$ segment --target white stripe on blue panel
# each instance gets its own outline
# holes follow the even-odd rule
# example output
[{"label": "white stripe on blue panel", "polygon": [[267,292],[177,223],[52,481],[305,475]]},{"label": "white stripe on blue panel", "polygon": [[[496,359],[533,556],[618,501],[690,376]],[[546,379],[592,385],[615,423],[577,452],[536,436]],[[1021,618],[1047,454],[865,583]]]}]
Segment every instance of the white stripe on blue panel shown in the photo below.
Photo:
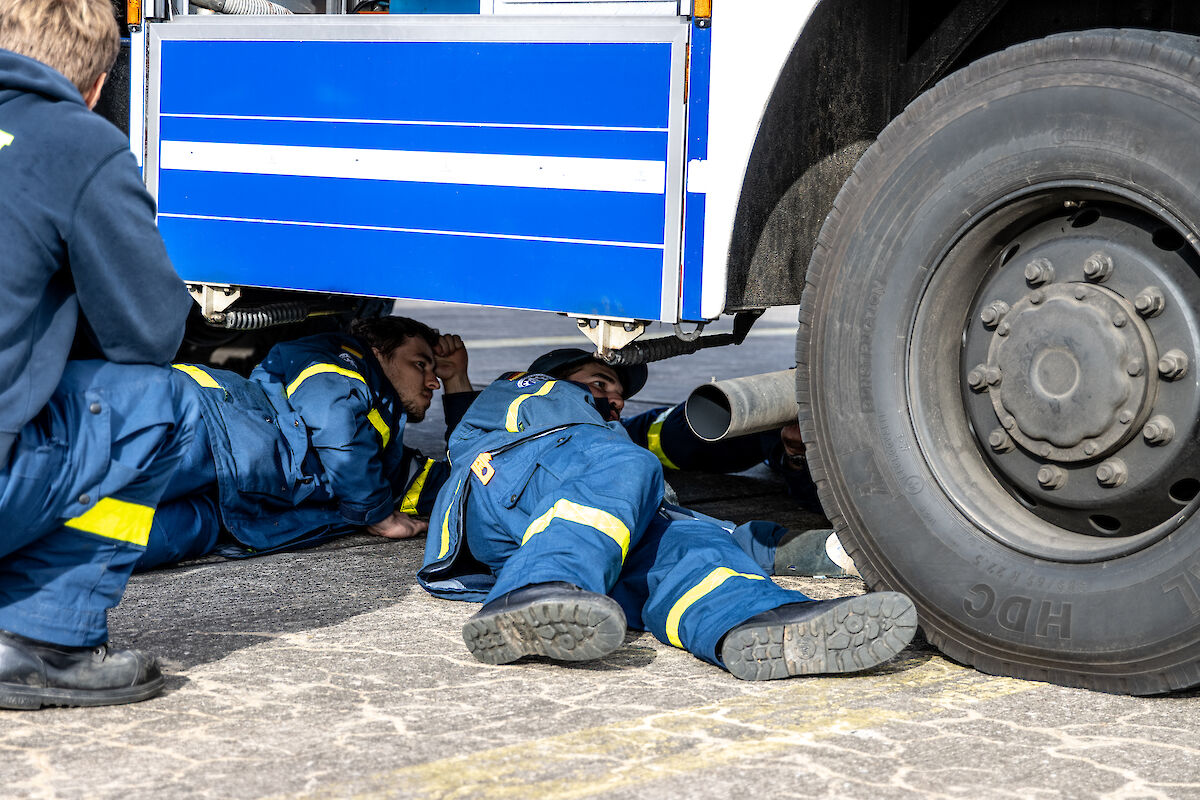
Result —
[{"label": "white stripe on blue panel", "polygon": [[523,235],[423,229],[383,226],[363,225],[270,219],[229,217],[205,215],[159,212],[158,217],[226,222],[251,223],[341,229],[424,234],[511,240],[622,247],[657,250],[664,250],[664,244],[532,236]]},{"label": "white stripe on blue panel", "polygon": [[186,113],[162,113],[160,117],[195,119],[329,123],[342,124],[370,124],[441,127],[492,128],[543,130],[576,130],[626,132],[651,132],[666,133],[670,129],[663,127],[648,127],[538,124],[416,120],[312,117],[208,114]]},{"label": "white stripe on blue panel", "polygon": [[434,183],[657,194],[665,194],[666,162],[644,160],[387,150],[205,142],[161,141],[160,169]]}]

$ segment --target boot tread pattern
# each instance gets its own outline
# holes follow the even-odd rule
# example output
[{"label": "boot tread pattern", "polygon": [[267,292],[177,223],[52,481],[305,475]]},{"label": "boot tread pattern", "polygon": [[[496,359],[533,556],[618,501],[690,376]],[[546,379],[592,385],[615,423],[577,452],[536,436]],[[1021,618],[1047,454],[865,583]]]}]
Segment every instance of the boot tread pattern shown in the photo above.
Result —
[{"label": "boot tread pattern", "polygon": [[480,618],[472,618],[464,625],[463,636],[469,650],[480,661],[490,664],[505,664],[526,656],[537,655],[560,661],[584,661],[604,657],[623,644],[625,632],[624,614],[614,600],[598,594],[576,599],[539,601],[522,608],[512,609]]},{"label": "boot tread pattern", "polygon": [[738,678],[749,680],[767,680],[803,675],[849,673],[873,668],[900,653],[916,632],[917,616],[912,602],[906,596],[892,592],[880,592],[846,599],[814,617],[796,623],[760,625],[732,632],[722,647],[722,659],[727,669]]}]

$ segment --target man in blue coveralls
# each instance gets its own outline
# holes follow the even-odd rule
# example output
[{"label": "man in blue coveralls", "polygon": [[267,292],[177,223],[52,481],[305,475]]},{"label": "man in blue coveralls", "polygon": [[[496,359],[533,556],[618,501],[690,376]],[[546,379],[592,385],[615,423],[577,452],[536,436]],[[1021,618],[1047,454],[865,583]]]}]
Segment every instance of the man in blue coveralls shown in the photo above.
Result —
[{"label": "man in blue coveralls", "polygon": [[632,443],[618,419],[626,397],[645,381],[645,367],[615,369],[592,359],[559,378],[544,374],[514,373],[499,379],[480,394],[449,441],[452,472],[435,505],[419,582],[439,597],[485,602],[462,630],[468,648],[483,663],[502,664],[533,654],[567,662],[601,658],[622,645],[626,627],[649,630],[661,641],[682,648],[745,679],[772,679],[804,674],[850,672],[872,667],[900,653],[916,631],[916,612],[909,598],[891,591],[818,602],[773,584],[763,567],[737,545],[732,535],[716,522],[663,504],[663,469],[654,454]]},{"label": "man in blue coveralls", "polygon": [[[623,397],[614,397],[610,406],[633,442],[656,455],[666,472],[681,470],[726,473],[741,472],[764,462],[783,478],[789,494],[799,506],[812,513],[822,513],[815,484],[808,471],[798,424],[757,434],[732,437],[715,442],[705,441],[693,432],[686,420],[684,405],[652,408],[630,418],[620,417],[625,400],[637,393],[647,381],[647,368],[641,366],[621,371],[625,388]],[[855,566],[831,530],[789,530],[770,522],[758,521],[736,528],[736,541],[765,569],[775,575],[803,575],[833,577],[857,576]],[[559,348],[543,354],[532,362],[526,371],[564,377],[598,361],[593,353],[577,348]],[[457,421],[479,392],[448,391],[443,398],[447,410],[448,432],[452,430],[451,413]],[[441,471],[437,477],[444,481],[447,471]]]},{"label": "man in blue coveralls", "polygon": [[[422,421],[441,379],[449,392],[468,390],[466,350],[458,336],[439,334],[416,320],[399,317],[357,320],[349,333],[322,334],[276,345],[248,380],[229,372],[193,365],[175,365],[180,374],[188,376],[203,405],[204,423],[166,490],[138,568],[147,569],[207,554],[220,547],[226,555],[262,554],[309,546],[361,528],[383,537],[398,539],[420,535],[428,526],[414,515],[428,514],[448,464],[427,459],[402,443],[405,423]],[[458,419],[448,412],[449,427]]]},{"label": "man in blue coveralls", "polygon": [[[684,403],[672,406],[653,408],[629,418],[621,417],[621,423],[634,443],[646,448],[657,456],[667,474],[680,470],[726,473],[742,472],[764,462],[784,480],[789,496],[802,508],[811,513],[822,514],[815,483],[808,470],[798,424],[754,434],[732,437],[715,442],[705,441],[692,431],[686,419]],[[828,530],[788,530],[772,523],[758,522],[752,536],[739,536],[742,545],[767,569],[778,575],[819,575],[827,577],[844,577],[858,574],[834,533]],[[548,352],[534,361],[526,371],[563,377],[596,360],[594,353],[577,348],[563,348]],[[624,400],[632,397],[645,381],[643,370],[633,386],[626,380]]]},{"label": "man in blue coveralls", "polygon": [[92,111],[119,48],[119,32],[108,0],[0,0],[0,238],[4,278],[0,286],[0,708],[37,708],[44,705],[95,705],[141,701],[161,691],[163,679],[153,658],[141,652],[107,647],[106,612],[120,600],[129,574],[146,540],[159,497],[189,439],[186,422],[195,421],[199,406],[163,366],[178,350],[191,301],[170,263],[155,224],[153,202],[145,190],[125,136]]}]

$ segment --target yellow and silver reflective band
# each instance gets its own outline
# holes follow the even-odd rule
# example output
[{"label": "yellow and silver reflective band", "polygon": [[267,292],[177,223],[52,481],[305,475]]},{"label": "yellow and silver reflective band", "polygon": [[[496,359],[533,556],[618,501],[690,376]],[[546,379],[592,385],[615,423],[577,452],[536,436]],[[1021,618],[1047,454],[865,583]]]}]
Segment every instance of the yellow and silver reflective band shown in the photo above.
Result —
[{"label": "yellow and silver reflective band", "polygon": [[630,532],[627,526],[617,517],[605,511],[576,503],[566,499],[560,499],[547,511],[532,522],[528,527],[520,544],[525,544],[531,537],[545,530],[555,518],[581,524],[597,530],[615,541],[621,549],[622,564],[628,552],[630,541]]},{"label": "yellow and silver reflective band", "polygon": [[362,353],[346,345],[343,345],[342,348],[343,351],[351,355],[360,359],[360,360],[364,358]]},{"label": "yellow and silver reflective band", "polygon": [[661,434],[664,423],[671,412],[675,410],[676,406],[672,406],[661,413],[650,426],[647,435],[647,445],[649,450],[658,457],[663,466],[669,469],[678,470],[678,466],[673,463],[665,453],[662,447]]},{"label": "yellow and silver reflective band", "polygon": [[703,580],[684,594],[672,607],[668,615],[666,623],[666,631],[669,642],[676,647],[683,648],[679,635],[679,627],[682,616],[689,608],[703,597],[716,589],[730,578],[739,577],[754,580],[766,580],[762,575],[739,573],[726,567],[718,567],[710,572]]},{"label": "yellow and silver reflective band", "polygon": [[423,468],[412,482],[403,498],[400,509],[402,513],[413,515],[418,514],[417,507],[421,494],[430,471],[434,463],[434,459],[426,459],[425,463]]},{"label": "yellow and silver reflective band", "polygon": [[450,547],[450,539],[449,524],[450,516],[454,508],[458,501],[458,495],[462,488],[463,482],[460,480],[454,490],[454,497],[448,504],[446,512],[443,520],[441,532],[441,546],[438,558],[441,559],[448,555]]},{"label": "yellow and silver reflective band", "polygon": [[190,364],[172,364],[173,368],[189,376],[202,387],[222,389],[220,385],[214,378],[201,368]]},{"label": "yellow and silver reflective band", "polygon": [[381,437],[382,441],[382,447],[386,448],[391,438],[391,432],[389,427],[384,421],[380,413],[377,409],[373,408],[368,413],[368,419],[375,428]]},{"label": "yellow and silver reflective band", "polygon": [[67,520],[63,525],[92,534],[141,546],[146,546],[151,528],[155,511],[152,507],[107,497],[101,499],[90,509],[80,516]]},{"label": "yellow and silver reflective band", "polygon": [[519,396],[510,405],[506,419],[506,431],[513,433],[518,432],[517,423],[517,419],[520,406],[524,401],[532,397],[545,396],[553,387],[558,382],[552,380],[544,383],[537,391]]},{"label": "yellow and silver reflective band", "polygon": [[336,373],[366,383],[365,378],[357,372],[334,364],[315,364],[304,369],[286,389],[285,394],[289,397],[295,392],[304,381],[316,374],[329,373]]}]

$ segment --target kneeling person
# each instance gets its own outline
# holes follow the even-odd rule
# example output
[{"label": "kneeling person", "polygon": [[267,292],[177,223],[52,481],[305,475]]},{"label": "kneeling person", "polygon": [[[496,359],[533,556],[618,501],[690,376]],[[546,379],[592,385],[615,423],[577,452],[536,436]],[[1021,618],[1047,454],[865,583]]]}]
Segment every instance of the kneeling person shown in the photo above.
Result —
[{"label": "kneeling person", "polygon": [[900,653],[915,632],[916,612],[908,597],[888,592],[818,602],[782,588],[716,523],[663,507],[663,472],[656,456],[632,443],[617,419],[627,393],[619,369],[589,363],[586,373],[559,380],[540,374],[516,374],[494,382],[475,401],[450,439],[451,474],[434,507],[420,583],[435,596],[485,602],[462,630],[467,646],[481,662],[500,664],[531,654],[567,661],[601,658],[622,645],[626,627],[649,630],[661,641],[682,648],[747,680],[806,674],[850,672],[872,667]]}]

